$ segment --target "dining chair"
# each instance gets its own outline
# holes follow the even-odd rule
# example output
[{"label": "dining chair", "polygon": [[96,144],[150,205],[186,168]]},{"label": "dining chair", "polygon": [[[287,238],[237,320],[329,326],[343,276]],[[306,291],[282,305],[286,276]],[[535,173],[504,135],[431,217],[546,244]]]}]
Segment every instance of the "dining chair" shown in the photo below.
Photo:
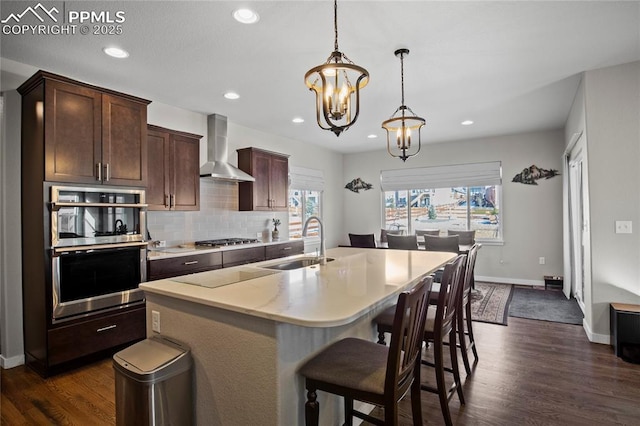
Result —
[{"label": "dining chair", "polygon": [[450,236],[457,235],[459,238],[459,245],[466,245],[470,246],[475,244],[475,230],[468,231],[458,230],[452,230],[447,230],[447,235]]},{"label": "dining chair", "polygon": [[349,233],[350,243],[352,247],[369,248],[376,248],[375,235],[373,234],[355,234]]},{"label": "dining chair", "polygon": [[[424,333],[424,341],[433,343],[433,362],[422,359],[421,364],[434,368],[436,381],[436,386],[432,386],[425,383],[421,383],[421,389],[438,395],[444,420],[447,425],[452,425],[448,402],[456,392],[461,404],[465,404],[460,378],[457,354],[456,333],[456,314],[464,273],[463,269],[466,261],[466,255],[459,255],[451,262],[445,265],[443,277],[437,297],[436,308],[428,310]],[[394,337],[392,325],[394,310],[390,307],[373,320],[377,324],[378,338],[378,344],[385,345],[385,333],[391,333],[392,341]],[[448,338],[451,368],[444,366],[444,354],[445,338]],[[453,384],[448,389],[445,380],[445,372],[453,374]]]},{"label": "dining chair", "polygon": [[[299,371],[304,378],[308,397],[305,406],[305,421],[307,426],[317,426],[319,421],[319,405],[316,391],[320,390],[343,396],[345,405],[345,425],[353,425],[353,416],[378,425],[398,425],[398,402],[410,391],[413,422],[414,426],[423,425],[421,405],[420,375],[422,340],[428,306],[428,296],[432,283],[431,277],[426,277],[410,290],[400,293],[394,313],[391,342],[389,348],[363,339],[353,338],[342,339],[323,350],[304,364]],[[384,421],[354,409],[353,404],[354,399],[360,401],[384,407]]]},{"label": "dining chair", "polygon": [[380,242],[382,243],[386,243],[388,242],[387,237],[387,235],[404,235],[404,230],[393,230],[381,229],[380,238]]},{"label": "dining chair", "polygon": [[468,352],[471,348],[474,356],[474,365],[478,363],[478,355],[472,326],[471,303],[471,292],[473,285],[474,268],[478,249],[478,245],[474,244],[468,251],[464,272],[464,276],[463,287],[460,292],[459,302],[457,307],[458,313],[456,318],[458,335],[458,343],[461,350],[465,370],[467,375],[471,375],[471,367],[469,361]]},{"label": "dining chair", "polygon": [[[440,230],[436,229],[430,229],[426,230],[415,230],[415,235],[418,237],[423,237],[424,235],[439,236],[440,234]],[[422,239],[417,242],[421,246],[425,246],[424,239]]]},{"label": "dining chair", "polygon": [[448,252],[459,253],[459,240],[458,236],[436,236],[424,235],[425,249],[428,251],[435,251]]},{"label": "dining chair", "polygon": [[416,235],[410,235],[406,236],[402,235],[395,235],[389,234],[387,237],[388,248],[391,249],[414,250],[418,250],[418,244]]}]

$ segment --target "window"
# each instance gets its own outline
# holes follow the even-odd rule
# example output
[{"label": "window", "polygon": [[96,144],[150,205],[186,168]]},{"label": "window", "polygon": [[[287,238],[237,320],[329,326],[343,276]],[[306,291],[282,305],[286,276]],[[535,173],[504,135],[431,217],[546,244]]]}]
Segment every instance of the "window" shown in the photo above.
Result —
[{"label": "window", "polygon": [[[407,234],[413,234],[417,230],[440,230],[443,234],[450,230],[476,230],[476,239],[486,242],[502,241],[502,228],[500,219],[501,209],[501,166],[499,162],[462,165],[383,171],[381,178],[384,195],[384,219],[383,228],[395,230],[400,230]],[[455,185],[444,185],[451,182]]]},{"label": "window", "polygon": [[[312,216],[317,216],[321,218],[321,204],[322,192],[318,191],[291,189],[289,192],[289,234],[290,238],[300,238],[302,235],[302,228],[305,221]],[[319,236],[319,224],[314,220],[309,226],[307,236]]]},{"label": "window", "polygon": [[[322,197],[324,186],[323,171],[292,166],[290,170],[289,213],[289,238],[300,238],[302,235],[302,229],[305,222],[310,216],[319,216],[322,220]],[[309,225],[307,236],[319,236],[319,225],[317,221],[313,221]]]}]

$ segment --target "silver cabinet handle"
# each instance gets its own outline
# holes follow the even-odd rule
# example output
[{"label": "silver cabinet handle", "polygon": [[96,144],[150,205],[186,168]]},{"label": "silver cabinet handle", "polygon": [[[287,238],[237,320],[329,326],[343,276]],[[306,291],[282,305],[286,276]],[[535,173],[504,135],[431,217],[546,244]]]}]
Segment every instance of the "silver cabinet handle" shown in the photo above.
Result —
[{"label": "silver cabinet handle", "polygon": [[96,165],[96,180],[98,181],[102,181],[102,163],[100,162],[99,161]]},{"label": "silver cabinet handle", "polygon": [[284,247],[283,250],[287,251],[285,250],[290,250],[293,248],[290,246],[286,246],[288,247]]},{"label": "silver cabinet handle", "polygon": [[165,206],[169,208],[170,208],[170,198],[169,194],[165,194]]},{"label": "silver cabinet handle", "polygon": [[184,265],[193,265],[198,263],[198,261],[187,261],[189,262],[184,262]]},{"label": "silver cabinet handle", "polygon": [[111,329],[114,329],[118,326],[114,324],[112,325],[111,325],[97,329],[96,331],[99,332],[107,331]]},{"label": "silver cabinet handle", "polygon": [[109,163],[105,163],[105,181],[109,181],[110,179],[110,165]]},{"label": "silver cabinet handle", "polygon": [[170,202],[169,204],[170,208],[173,207],[175,207],[175,194],[170,194]]}]

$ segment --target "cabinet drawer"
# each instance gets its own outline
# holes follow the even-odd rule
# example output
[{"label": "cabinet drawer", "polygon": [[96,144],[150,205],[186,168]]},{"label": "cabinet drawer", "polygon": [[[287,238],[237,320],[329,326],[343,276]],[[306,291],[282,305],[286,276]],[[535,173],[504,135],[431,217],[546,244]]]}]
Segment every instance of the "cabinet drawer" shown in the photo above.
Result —
[{"label": "cabinet drawer", "polygon": [[249,248],[222,251],[222,262],[224,268],[262,261],[265,261],[265,247],[253,247]]},{"label": "cabinet drawer", "polygon": [[221,252],[212,252],[196,255],[184,256],[162,259],[148,261],[148,280],[154,280],[168,278],[176,276],[222,268],[222,256]]},{"label": "cabinet drawer", "polygon": [[274,259],[293,255],[302,254],[304,251],[304,242],[301,240],[297,241],[292,241],[285,243],[278,244],[266,246],[266,260]]},{"label": "cabinet drawer", "polygon": [[146,337],[146,325],[145,306],[143,305],[138,308],[124,312],[101,316],[90,320],[48,330],[49,365],[55,365],[117,346],[142,339]]}]

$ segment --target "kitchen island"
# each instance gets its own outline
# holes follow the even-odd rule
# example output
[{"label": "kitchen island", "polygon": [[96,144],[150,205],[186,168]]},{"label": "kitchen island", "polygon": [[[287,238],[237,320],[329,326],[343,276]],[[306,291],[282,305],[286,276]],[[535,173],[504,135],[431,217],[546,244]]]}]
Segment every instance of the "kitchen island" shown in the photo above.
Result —
[{"label": "kitchen island", "polygon": [[[451,253],[345,248],[328,249],[327,256],[334,259],[325,265],[313,265],[291,270],[280,270],[271,268],[305,256],[297,256],[140,284],[147,297],[147,335],[152,336],[151,310],[159,312],[161,320],[161,334],[185,343],[191,347],[194,360],[195,405],[197,425],[272,425],[287,426],[304,424],[304,404],[306,396],[303,379],[297,373],[300,364],[330,343],[350,335],[374,341],[375,333],[372,319],[382,310],[396,302],[398,293],[418,283],[422,277],[430,273],[454,257]],[[342,424],[342,403],[336,396],[319,393],[321,424]]]}]

